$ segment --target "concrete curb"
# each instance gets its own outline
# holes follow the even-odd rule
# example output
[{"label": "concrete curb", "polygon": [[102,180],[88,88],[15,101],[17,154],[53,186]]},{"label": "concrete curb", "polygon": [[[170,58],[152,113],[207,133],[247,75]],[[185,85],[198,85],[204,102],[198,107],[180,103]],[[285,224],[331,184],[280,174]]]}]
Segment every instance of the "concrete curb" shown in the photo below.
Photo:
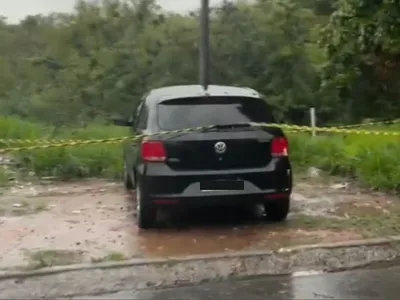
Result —
[{"label": "concrete curb", "polygon": [[0,274],[0,298],[53,297],[62,297],[116,292],[122,290],[135,290],[153,287],[164,287],[187,284],[192,284],[210,280],[217,280],[234,276],[276,275],[285,274],[308,270],[328,272],[338,270],[360,267],[373,263],[389,261],[400,257],[400,236],[393,236],[387,238],[298,246],[272,251],[241,252],[230,254],[199,255],[187,257],[176,257],[157,259],[137,259],[121,262],[78,265],[55,267],[26,272],[4,272]]}]

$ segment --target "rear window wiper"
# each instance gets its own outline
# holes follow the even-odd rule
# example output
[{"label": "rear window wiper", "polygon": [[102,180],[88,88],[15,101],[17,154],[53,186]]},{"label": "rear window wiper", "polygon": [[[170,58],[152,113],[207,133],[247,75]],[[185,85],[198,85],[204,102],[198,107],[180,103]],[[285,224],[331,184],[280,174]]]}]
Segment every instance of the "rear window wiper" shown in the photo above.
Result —
[{"label": "rear window wiper", "polygon": [[229,130],[237,128],[251,128],[251,125],[248,123],[234,123],[230,124],[219,124],[208,127],[206,127],[203,129],[199,130],[199,132],[206,132],[224,130]]},{"label": "rear window wiper", "polygon": [[[222,124],[216,125],[206,126],[203,128],[195,129],[194,128],[192,132],[206,132],[217,131],[221,129],[225,129],[242,128],[249,128],[252,126],[248,123],[234,123],[230,124]],[[181,133],[172,133],[171,136],[166,139],[173,138],[174,138],[187,134],[187,132],[183,132]]]},{"label": "rear window wiper", "polygon": [[232,123],[230,124],[222,124],[213,126],[213,128],[219,129],[232,128],[240,128],[251,127],[249,123]]}]

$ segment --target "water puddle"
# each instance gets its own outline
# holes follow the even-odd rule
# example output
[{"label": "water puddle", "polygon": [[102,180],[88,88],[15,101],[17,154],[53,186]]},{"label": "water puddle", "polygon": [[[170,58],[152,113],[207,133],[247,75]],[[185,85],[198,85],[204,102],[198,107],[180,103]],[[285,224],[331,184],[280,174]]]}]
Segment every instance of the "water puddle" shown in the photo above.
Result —
[{"label": "water puddle", "polygon": [[[0,207],[9,207],[22,210],[25,206],[13,207],[14,203],[28,203],[30,208],[39,205],[46,208],[28,214],[0,216],[0,240],[8,242],[0,243],[0,268],[29,264],[29,259],[33,256],[26,253],[46,253],[46,265],[55,261],[67,263],[67,261],[98,262],[106,260],[120,260],[136,257],[152,258],[217,253],[230,253],[240,251],[277,249],[293,245],[341,241],[363,238],[359,233],[342,230],[325,230],[316,226],[308,228],[303,226],[296,220],[296,214],[323,216],[333,215],[339,203],[343,203],[346,198],[343,192],[328,195],[321,193],[319,197],[313,189],[311,197],[301,190],[294,195],[293,212],[286,223],[278,225],[265,223],[252,211],[234,208],[217,208],[193,210],[175,214],[165,213],[160,218],[164,225],[162,229],[145,231],[140,231],[134,224],[134,201],[131,195],[127,195],[121,186],[97,181],[91,184],[75,184],[51,187],[47,194],[43,192],[36,197],[20,197],[6,202],[7,197],[0,198]],[[63,253],[70,255],[63,260]],[[354,200],[354,194],[348,198]],[[366,200],[363,195],[358,196]]]},{"label": "water puddle", "polygon": [[158,257],[181,256],[201,254],[222,253],[232,253],[240,251],[263,250],[276,250],[280,248],[285,247],[303,244],[310,244],[324,242],[342,241],[352,239],[360,239],[361,236],[351,232],[336,232],[325,230],[305,230],[292,228],[282,229],[284,228],[277,229],[271,226],[260,226],[245,227],[233,229],[217,230],[192,230],[188,232],[156,232],[141,234],[132,242],[133,248],[139,245],[140,249],[145,257]]}]

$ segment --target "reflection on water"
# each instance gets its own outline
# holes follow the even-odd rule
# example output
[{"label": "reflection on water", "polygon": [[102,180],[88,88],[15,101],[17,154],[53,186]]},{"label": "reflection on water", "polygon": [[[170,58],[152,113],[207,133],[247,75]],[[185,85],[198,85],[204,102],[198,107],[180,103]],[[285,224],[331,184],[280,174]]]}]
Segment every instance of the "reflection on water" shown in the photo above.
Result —
[{"label": "reflection on water", "polygon": [[[131,235],[127,244],[133,252],[140,252],[142,257],[163,257],[217,253],[227,253],[243,251],[278,249],[282,247],[301,244],[315,243],[327,238],[330,233],[323,231],[309,231],[296,228],[295,223],[289,219],[286,223],[274,224],[264,222],[258,213],[253,210],[245,210],[236,207],[220,208],[193,209],[174,216],[171,225],[163,228],[143,231],[137,230],[136,234]],[[330,239],[335,236],[340,233],[331,233]],[[167,214],[170,219],[172,214]]]}]

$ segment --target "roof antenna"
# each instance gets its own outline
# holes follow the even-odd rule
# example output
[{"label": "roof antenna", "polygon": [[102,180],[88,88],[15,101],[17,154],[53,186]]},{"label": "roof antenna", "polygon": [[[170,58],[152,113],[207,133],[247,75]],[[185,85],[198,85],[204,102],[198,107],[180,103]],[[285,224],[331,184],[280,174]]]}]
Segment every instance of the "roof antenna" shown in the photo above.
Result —
[{"label": "roof antenna", "polygon": [[209,66],[210,60],[209,53],[210,49],[209,40],[209,0],[201,0],[200,29],[201,35],[200,48],[199,71],[200,69],[199,75],[200,83],[203,87],[206,92],[209,84]]}]

